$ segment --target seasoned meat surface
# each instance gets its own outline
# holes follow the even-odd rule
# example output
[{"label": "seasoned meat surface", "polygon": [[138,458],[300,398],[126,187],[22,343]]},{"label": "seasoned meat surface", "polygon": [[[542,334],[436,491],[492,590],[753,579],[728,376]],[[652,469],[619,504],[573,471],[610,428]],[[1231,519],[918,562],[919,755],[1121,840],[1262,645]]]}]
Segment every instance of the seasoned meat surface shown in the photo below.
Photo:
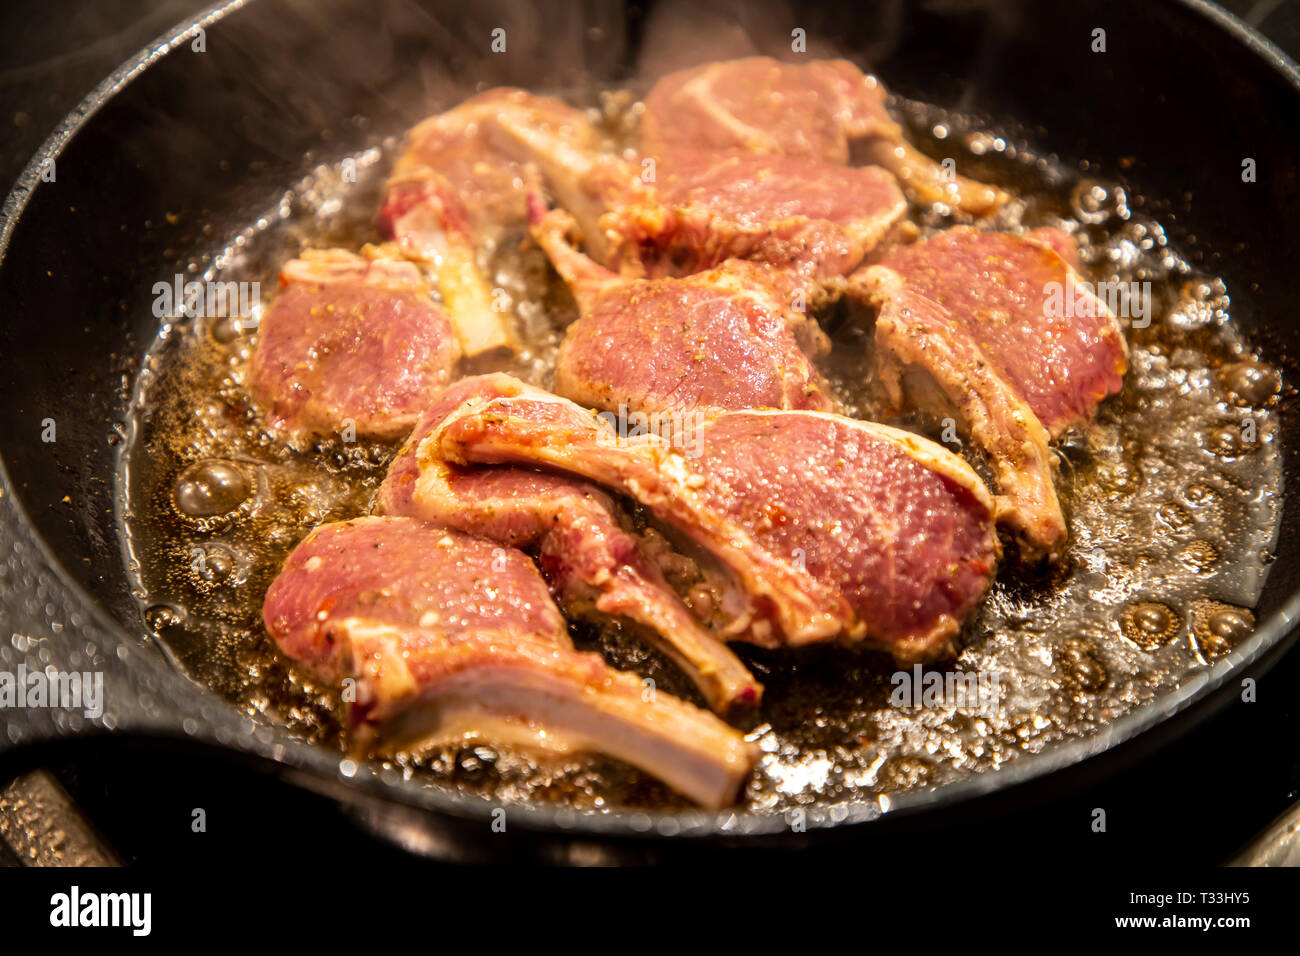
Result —
[{"label": "seasoned meat surface", "polygon": [[349,716],[357,741],[412,745],[441,734],[512,735],[552,734],[568,745],[605,752],[656,775],[705,806],[720,806],[734,801],[758,754],[737,732],[708,713],[661,692],[647,694],[639,677],[610,668],[599,655],[574,651],[563,620],[534,564],[520,551],[404,517],[370,517],[325,525],[312,532],[292,553],[266,595],[265,624],[285,653],[332,679],[350,678],[356,682]]},{"label": "seasoned meat surface", "polygon": [[500,140],[511,153],[539,169],[561,206],[576,219],[589,252],[607,267],[635,275],[683,275],[713,267],[730,258],[748,259],[795,270],[819,279],[848,274],[906,212],[906,203],[892,175],[876,167],[855,168],[781,155],[712,152],[698,149],[679,149],[665,157],[645,156],[639,162],[580,148],[508,115],[500,120]]},{"label": "seasoned meat surface", "polygon": [[913,148],[885,109],[885,92],[880,82],[845,60],[822,60],[791,65],[764,56],[710,63],[673,73],[658,81],[647,97],[642,146],[648,153],[668,157],[678,150],[704,148],[723,153],[738,152],[802,157],[839,165],[849,161],[851,144],[860,142],[869,159],[893,173],[911,197],[927,202],[941,202],[971,215],[987,215],[1001,206],[1008,197],[998,189],[960,176]]},{"label": "seasoned meat surface", "polygon": [[519,161],[496,146],[495,130],[505,114],[572,148],[596,149],[600,138],[581,112],[555,99],[511,88],[500,88],[484,92],[443,113],[430,117],[412,129],[386,188],[378,226],[400,253],[420,265],[441,295],[465,356],[515,352],[519,345],[505,316],[494,305],[492,289],[477,260],[479,251],[507,230],[527,222],[530,197],[541,189],[542,178],[534,164]]},{"label": "seasoned meat surface", "polygon": [[991,497],[963,460],[928,441],[895,429],[824,413],[784,411],[727,413],[698,425],[689,448],[675,448],[655,435],[621,439],[603,422],[563,399],[534,394],[464,405],[442,431],[443,454],[455,461],[534,463],[589,478],[636,498],[661,520],[684,533],[728,568],[748,599],[731,624],[735,632],[761,645],[800,644],[837,638],[868,643],[890,651],[899,661],[930,660],[951,653],[963,619],[974,609],[992,579],[998,555]]},{"label": "seasoned meat surface", "polygon": [[1028,554],[1056,554],[1066,535],[1066,524],[1054,487],[1055,458],[1047,443],[1072,425],[1090,421],[1100,400],[1122,388],[1128,349],[1115,318],[1059,252],[1073,256],[1071,239],[1057,230],[1039,230],[1029,238],[957,227],[927,240],[893,249],[853,279],[880,310],[875,333],[880,384],[896,407],[926,400],[907,386],[909,369],[923,372],[961,415],[972,435],[993,460],[1001,491],[1000,519],[1018,535]]},{"label": "seasoned meat surface", "polygon": [[502,116],[509,116],[574,148],[597,149],[599,137],[582,112],[554,98],[539,96],[515,88],[497,88],[479,94],[451,109],[421,122],[408,132],[406,146],[394,168],[394,177],[399,178],[429,168],[443,176],[467,212],[470,225],[479,234],[492,235],[509,226],[525,223],[528,215],[527,196],[542,186],[537,169],[519,161],[498,147],[494,131]]},{"label": "seasoned meat surface", "polygon": [[828,348],[824,335],[803,309],[794,308],[809,293],[786,273],[734,259],[715,269],[683,278],[631,279],[609,272],[570,247],[564,235],[568,216],[552,211],[533,232],[576,297],[581,315],[568,329],[556,359],[556,392],[587,406],[614,411],[709,411],[759,407],[829,409],[828,389],[807,353],[820,354]]},{"label": "seasoned meat surface", "polygon": [[841,165],[848,162],[850,140],[872,137],[895,138],[901,135],[885,108],[885,90],[875,78],[865,76],[854,66],[843,59],[790,65],[764,56],[709,63],[675,72],[657,81],[647,97],[642,129],[643,146],[649,153],[668,153],[683,147],[798,156]]},{"label": "seasoned meat surface", "polygon": [[347,434],[385,439],[398,439],[409,431],[422,409],[448,384],[460,351],[444,313],[432,300],[418,269],[405,261],[382,258],[371,260],[340,250],[310,251],[285,265],[280,274],[281,288],[259,324],[257,346],[247,376],[253,396],[266,406],[271,421],[290,430],[312,435]]},{"label": "seasoned meat surface", "polygon": [[378,498],[382,513],[414,517],[537,553],[541,567],[569,613],[583,617],[624,618],[683,669],[714,709],[724,713],[757,706],[762,688],[741,662],[693,618],[636,538],[621,526],[615,504],[597,487],[576,479],[519,468],[455,465],[441,457],[438,436],[444,420],[466,402],[530,392],[529,387],[505,374],[465,378],[452,387],[427,411],[390,468]]}]

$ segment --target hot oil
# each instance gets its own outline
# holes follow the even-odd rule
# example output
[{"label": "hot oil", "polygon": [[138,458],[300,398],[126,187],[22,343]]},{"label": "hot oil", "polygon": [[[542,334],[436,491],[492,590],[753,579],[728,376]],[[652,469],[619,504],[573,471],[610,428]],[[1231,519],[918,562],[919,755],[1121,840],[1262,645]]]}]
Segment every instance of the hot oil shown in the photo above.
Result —
[{"label": "hot oil", "polygon": [[[879,656],[826,647],[777,654],[737,647],[767,687],[765,708],[751,734],[765,753],[745,800],[756,811],[865,799],[985,771],[1059,740],[1081,737],[1179,687],[1248,634],[1280,518],[1281,466],[1274,411],[1278,373],[1259,363],[1232,323],[1230,298],[1219,280],[1196,274],[1168,244],[1159,226],[1130,212],[1140,204],[1115,187],[922,104],[899,102],[898,106],[924,149],[956,158],[962,173],[994,180],[1017,194],[996,225],[1009,231],[1052,225],[1076,232],[1085,279],[1151,283],[1151,324],[1126,330],[1133,357],[1124,392],[1104,404],[1096,427],[1062,441],[1060,489],[1073,533],[1067,558],[1054,573],[1026,573],[1008,561],[967,633],[966,650],[943,670],[985,679],[975,700],[900,701],[896,667]],[[282,724],[304,739],[343,748],[337,689],[315,681],[279,656],[260,622],[262,596],[293,545],[319,523],[365,513],[395,451],[394,445],[333,441],[293,449],[265,428],[242,383],[254,339],[227,320],[204,318],[166,324],[143,364],[120,464],[121,527],[144,621],[180,667],[251,716]],[[471,740],[428,753],[397,755],[387,765],[408,779],[483,792],[503,801],[554,800],[582,808],[682,806],[682,800],[657,782],[613,761],[582,755],[544,760]],[[318,167],[249,232],[195,268],[195,276],[260,282],[267,301],[281,263],[307,247],[378,242],[372,222],[390,141],[353,159],[358,182],[345,182],[338,167]],[[527,351],[506,370],[545,387],[573,303],[538,251],[518,235],[506,235],[485,254],[491,282],[506,292]],[[883,420],[869,388],[868,336],[855,322],[842,322],[824,369],[846,413]],[[575,641],[687,698],[694,693],[664,660],[614,626],[602,629],[574,627]],[[637,113],[633,96],[606,95],[606,128],[618,140]],[[911,211],[923,234],[952,224],[942,210]],[[911,418],[897,422],[941,439],[942,423]],[[966,444],[959,449],[981,470],[982,458]]]}]

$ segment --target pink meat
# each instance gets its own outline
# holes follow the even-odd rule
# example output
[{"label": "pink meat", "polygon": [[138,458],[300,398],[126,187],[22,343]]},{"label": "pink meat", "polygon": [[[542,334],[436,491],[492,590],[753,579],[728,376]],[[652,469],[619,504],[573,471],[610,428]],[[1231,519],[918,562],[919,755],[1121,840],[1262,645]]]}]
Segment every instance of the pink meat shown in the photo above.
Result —
[{"label": "pink meat", "polygon": [[991,500],[981,482],[959,458],[916,436],[882,426],[823,413],[787,411],[727,413],[700,426],[696,453],[688,454],[653,437],[623,439],[570,402],[540,394],[465,406],[443,427],[442,454],[454,461],[534,463],[591,479],[638,499],[662,521],[679,529],[728,568],[750,599],[739,624],[750,641],[797,644],[839,637],[887,649],[900,660],[928,660],[951,651],[962,621],[976,605],[991,580],[998,552]]},{"label": "pink meat", "polygon": [[270,420],[283,428],[314,435],[347,432],[350,425],[358,437],[399,438],[410,430],[421,410],[447,385],[460,352],[446,318],[433,301],[416,267],[397,260],[367,260],[343,251],[310,252],[286,265],[281,274],[281,288],[259,324],[257,344],[247,378],[255,398],[267,407]]},{"label": "pink meat", "polygon": [[353,742],[362,752],[416,746],[444,737],[516,743],[523,739],[603,752],[653,774],[705,806],[720,807],[735,801],[758,756],[756,748],[718,718],[662,692],[649,693],[636,675],[611,669],[599,655],[574,651],[562,617],[537,570],[522,552],[408,518],[374,517],[317,527],[291,554],[267,594],[263,612],[268,630],[286,653],[327,679],[353,681],[348,701]]},{"label": "pink meat", "polygon": [[1054,436],[1073,423],[1090,419],[1099,401],[1121,389],[1127,364],[1126,345],[1114,317],[1101,302],[1089,296],[1084,299],[1085,308],[1072,314],[1054,314],[1049,305],[1052,285],[1065,290],[1067,283],[1083,281],[1058,252],[1073,248],[1068,236],[1057,231],[1039,230],[1034,242],[1011,235],[958,227],[925,241],[896,248],[879,263],[902,277],[906,291],[922,295],[944,308],[952,320],[952,333],[967,336],[1032,409]]},{"label": "pink meat", "polygon": [[379,495],[379,508],[386,514],[411,516],[537,553],[540,564],[570,614],[583,617],[617,617],[634,624],[634,630],[667,655],[692,679],[711,706],[722,713],[752,709],[759,701],[762,687],[732,653],[693,618],[634,535],[623,528],[616,505],[597,487],[568,477],[517,468],[455,465],[440,459],[436,436],[445,419],[466,401],[517,395],[533,390],[510,376],[495,374],[464,379],[454,385],[428,410],[391,466]]}]

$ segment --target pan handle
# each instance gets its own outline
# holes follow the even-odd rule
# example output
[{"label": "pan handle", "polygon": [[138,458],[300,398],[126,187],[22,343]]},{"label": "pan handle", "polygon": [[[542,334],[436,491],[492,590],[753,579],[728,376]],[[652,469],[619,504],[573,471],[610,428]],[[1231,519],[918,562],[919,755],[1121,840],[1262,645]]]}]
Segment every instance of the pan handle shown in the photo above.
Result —
[{"label": "pan handle", "polygon": [[83,815],[73,799],[53,775],[42,769],[19,776],[0,790],[0,839],[19,864],[27,866],[120,866],[122,862]]}]

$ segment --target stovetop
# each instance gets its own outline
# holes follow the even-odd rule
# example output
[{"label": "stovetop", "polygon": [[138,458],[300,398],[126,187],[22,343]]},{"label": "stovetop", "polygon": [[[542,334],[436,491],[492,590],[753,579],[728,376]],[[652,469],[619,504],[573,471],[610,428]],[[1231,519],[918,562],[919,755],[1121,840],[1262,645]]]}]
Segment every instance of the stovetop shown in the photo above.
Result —
[{"label": "stovetop", "polygon": [[[1120,872],[1128,864],[1202,865],[1223,862],[1300,795],[1300,704],[1293,690],[1300,682],[1299,647],[1259,681],[1256,703],[1234,703],[1191,733],[1105,781],[1012,811],[982,824],[984,845],[1009,858],[1040,858],[1046,853],[1082,868]],[[405,854],[356,827],[330,800],[291,788],[269,776],[227,760],[169,752],[163,762],[148,745],[111,740],[78,753],[75,760],[52,753],[44,767],[73,800],[109,852],[126,863],[247,866],[249,847],[274,847],[277,857],[303,863],[347,860],[350,867],[401,860]],[[209,5],[209,0],[11,0],[0,11],[0,180],[7,187],[58,120],[115,66],[174,23]],[[1294,58],[1300,59],[1300,0],[1228,0],[1223,5],[1256,26]],[[861,844],[801,851],[801,865],[861,854]],[[1107,833],[1094,833],[1088,823],[1096,807],[1107,810]],[[7,502],[0,505],[0,538],[14,519]],[[196,834],[191,826],[195,809],[204,810],[207,830]],[[889,840],[916,840],[915,834],[873,843],[872,851],[890,852]],[[0,864],[20,861],[0,840]],[[11,629],[0,600],[0,635]],[[926,835],[943,842],[950,823]]]}]

